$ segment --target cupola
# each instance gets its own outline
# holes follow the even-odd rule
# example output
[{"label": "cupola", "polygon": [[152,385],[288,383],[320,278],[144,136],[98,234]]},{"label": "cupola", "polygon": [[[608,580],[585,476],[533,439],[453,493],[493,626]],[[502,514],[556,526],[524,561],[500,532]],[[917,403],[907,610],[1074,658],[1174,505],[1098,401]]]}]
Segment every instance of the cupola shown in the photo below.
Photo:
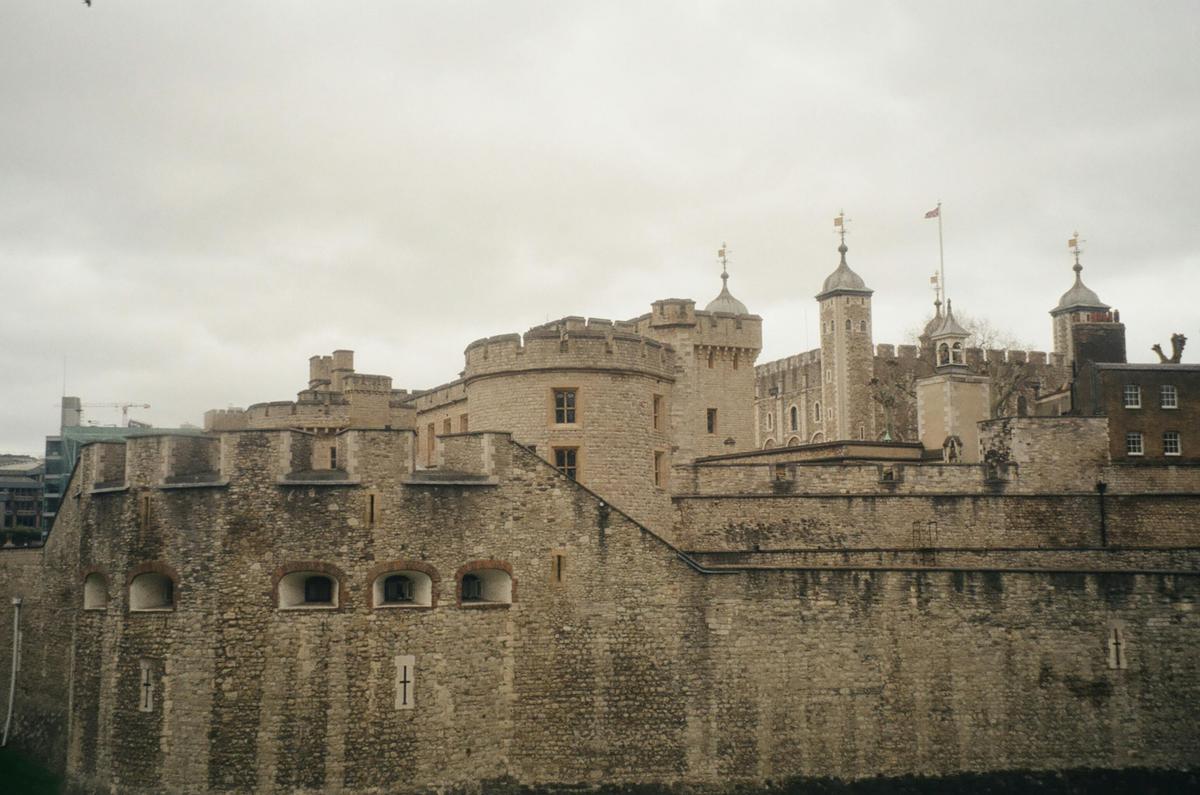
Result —
[{"label": "cupola", "polygon": [[840,262],[838,266],[824,281],[821,292],[815,297],[818,301],[832,296],[844,294],[870,296],[873,292],[866,285],[863,279],[848,266],[846,256],[848,249],[843,239],[838,248],[840,256]]},{"label": "cupola", "polygon": [[739,315],[749,315],[747,307],[730,293],[727,282],[729,277],[727,270],[727,246],[723,243],[718,253],[719,259],[722,265],[721,277],[723,285],[719,295],[705,307],[705,311],[715,313],[723,313]]},{"label": "cupola", "polygon": [[1107,312],[1111,307],[1101,301],[1097,294],[1083,283],[1081,277],[1082,266],[1079,260],[1080,251],[1078,233],[1069,241],[1069,245],[1073,250],[1075,257],[1073,268],[1075,275],[1075,281],[1072,287],[1062,295],[1057,305],[1051,312],[1052,316],[1078,311],[1089,312]]},{"label": "cupola", "polygon": [[946,312],[944,316],[936,317],[937,325],[927,332],[935,351],[935,368],[939,371],[950,369],[966,369],[965,344],[970,332],[962,327],[953,316],[952,303],[948,298],[946,305]]}]

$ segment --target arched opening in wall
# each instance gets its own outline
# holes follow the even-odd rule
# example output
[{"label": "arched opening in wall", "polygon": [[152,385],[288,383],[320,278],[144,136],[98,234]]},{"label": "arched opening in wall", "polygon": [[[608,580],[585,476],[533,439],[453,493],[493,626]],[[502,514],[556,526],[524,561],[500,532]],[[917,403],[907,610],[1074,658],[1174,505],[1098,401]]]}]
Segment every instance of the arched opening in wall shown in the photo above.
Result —
[{"label": "arched opening in wall", "polygon": [[84,577],[83,590],[83,610],[102,610],[108,607],[108,585],[106,577],[98,572],[93,572]]},{"label": "arched opening in wall", "polygon": [[771,449],[775,447],[776,443],[774,439],[768,439],[764,442],[763,449]]},{"label": "arched opening in wall", "polygon": [[790,430],[794,431],[798,430],[798,407],[792,405],[789,410]]},{"label": "arched opening in wall", "polygon": [[384,572],[375,578],[372,585],[372,604],[374,608],[427,608],[433,606],[433,578],[425,571],[407,568],[402,570],[392,570]]},{"label": "arched opening in wall", "polygon": [[338,581],[331,575],[323,572],[307,570],[295,570],[289,572],[279,579],[277,586],[277,604],[279,609],[333,609],[339,607],[339,594]]},{"label": "arched opening in wall", "polygon": [[175,584],[172,578],[163,573],[154,570],[135,575],[129,582],[129,611],[137,612],[169,611],[175,609]]},{"label": "arched opening in wall", "polygon": [[765,416],[765,422],[767,430],[773,430],[773,413],[769,412]]},{"label": "arched opening in wall", "polygon": [[819,423],[822,420],[821,405],[819,401],[814,403],[814,421]]},{"label": "arched opening in wall", "polygon": [[710,370],[714,367],[715,353],[712,349],[709,349],[707,357],[707,366]]},{"label": "arched opening in wall", "polygon": [[962,456],[963,444],[960,438],[956,436],[949,436],[945,440],[942,446],[943,456],[943,461],[947,463],[956,463],[961,461]]},{"label": "arched opening in wall", "polygon": [[861,320],[859,324],[859,331],[865,333],[867,330],[867,324],[865,320]]},{"label": "arched opening in wall", "polygon": [[964,363],[964,352],[961,342],[955,342],[951,349],[951,363],[960,365]]},{"label": "arched opening in wall", "polygon": [[950,359],[949,346],[944,342],[939,344],[937,351],[937,361],[938,365],[944,365],[949,363]]},{"label": "arched opening in wall", "polygon": [[796,436],[792,436],[794,437],[789,438],[787,442],[787,447],[799,446],[801,443],[800,438]]},{"label": "arched opening in wall", "polygon": [[824,435],[822,431],[818,431],[814,433],[810,440],[810,443],[818,443],[824,441]]},{"label": "arched opening in wall", "polygon": [[465,565],[456,573],[458,600],[460,607],[471,607],[505,606],[513,602],[515,594],[515,582],[511,573],[511,566],[503,561],[479,561]]}]

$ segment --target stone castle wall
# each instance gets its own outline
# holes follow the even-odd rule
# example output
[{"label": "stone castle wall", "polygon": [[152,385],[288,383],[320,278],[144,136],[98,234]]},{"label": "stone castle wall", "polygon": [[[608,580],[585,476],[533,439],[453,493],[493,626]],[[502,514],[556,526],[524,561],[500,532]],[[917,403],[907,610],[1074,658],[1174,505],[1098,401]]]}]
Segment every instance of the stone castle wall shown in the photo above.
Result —
[{"label": "stone castle wall", "polygon": [[[757,365],[756,371],[756,422],[760,443],[770,438],[781,446],[792,436],[799,436],[802,443],[808,443],[816,432],[821,431],[826,442],[834,439],[829,430],[814,423],[812,415],[812,401],[820,399],[823,375],[820,349]],[[932,351],[913,345],[875,345],[870,367],[858,369],[867,375],[859,380],[878,379],[898,401],[894,407],[886,408],[866,390],[860,394],[871,408],[877,438],[891,424],[893,438],[898,441],[916,441],[918,428],[915,397],[910,394],[913,380],[933,374]],[[1021,384],[1007,400],[1003,414],[1016,415],[1020,398],[1032,414],[1036,394],[1049,392],[1070,380],[1070,368],[1061,354],[1032,351],[968,348],[964,355],[972,374],[993,376],[992,399],[998,399],[1000,390],[1022,373]],[[801,434],[794,433],[786,423],[790,405],[797,405],[805,423]],[[775,413],[769,429],[766,413]]]},{"label": "stone castle wall", "polygon": [[[495,485],[444,486],[413,480],[411,432],[345,432],[356,485],[284,486],[294,432],[223,433],[221,486],[162,488],[166,445],[154,439],[129,442],[124,489],[94,491],[97,445],[86,449],[44,557],[0,558],[16,575],[0,579],[0,597],[22,591],[38,617],[25,639],[20,726],[64,759],[74,782],[122,791],[406,791],[442,787],[483,787],[502,778],[525,785],[680,782],[718,787],[803,776],[856,777],[983,770],[1142,766],[1185,769],[1200,763],[1192,705],[1200,694],[1200,583],[1195,573],[1156,574],[1157,566],[1116,572],[1080,566],[1044,570],[1046,557],[992,558],[955,571],[883,564],[806,567],[713,561],[705,570],[501,435],[472,433],[443,439],[446,459],[496,472]],[[996,533],[1023,527],[1045,545],[1092,540],[1069,536],[1093,518],[1094,496],[1059,498],[1024,515],[1011,497],[898,496],[887,498],[953,517],[966,533],[992,522]],[[870,507],[867,497],[755,497],[741,505],[744,519],[843,517],[847,527],[918,509]],[[386,610],[371,606],[372,574],[397,566],[423,565],[435,574],[436,607]],[[300,567],[336,575],[342,598],[337,610],[277,610],[273,589],[280,573]],[[515,593],[511,606],[461,607],[456,588],[461,572],[488,565],[510,567]],[[148,614],[127,611],[128,576],[148,568],[177,576],[175,610]],[[79,611],[82,572],[103,571],[111,580],[106,610]],[[412,655],[414,709],[397,709],[398,656]],[[151,666],[154,708],[138,710],[141,663]],[[8,659],[10,632],[0,631],[0,666]],[[1112,667],[1116,629],[1125,668]],[[369,493],[379,500],[372,520],[362,510]],[[732,517],[738,500],[718,501]]]}]

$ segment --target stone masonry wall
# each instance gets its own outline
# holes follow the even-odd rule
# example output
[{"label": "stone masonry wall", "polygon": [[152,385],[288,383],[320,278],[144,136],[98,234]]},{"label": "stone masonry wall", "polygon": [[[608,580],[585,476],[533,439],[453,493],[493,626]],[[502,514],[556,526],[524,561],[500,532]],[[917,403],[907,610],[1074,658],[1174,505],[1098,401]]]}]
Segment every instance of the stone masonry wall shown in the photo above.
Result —
[{"label": "stone masonry wall", "polygon": [[[287,434],[242,432],[222,437],[225,487],[158,488],[158,445],[133,440],[126,491],[82,492],[52,535],[44,556],[52,569],[70,574],[70,587],[35,589],[29,599],[57,612],[56,631],[75,633],[75,643],[26,649],[52,671],[74,649],[75,675],[70,727],[54,726],[55,699],[38,723],[62,747],[75,782],[123,792],[415,791],[446,787],[483,788],[502,778],[531,786],[677,782],[727,787],[797,776],[934,775],[958,771],[1132,766],[1186,768],[1200,764],[1193,704],[1200,695],[1200,577],[1194,574],[1005,571],[991,562],[977,570],[737,568],[704,574],[662,541],[517,446],[496,444],[496,486],[437,486],[410,482],[410,432],[351,433],[361,486],[280,486]],[[372,608],[372,576],[419,564],[436,574],[434,608]],[[847,513],[864,526],[886,512],[858,497],[785,498],[741,504],[768,520]],[[337,609],[278,610],[274,582],[289,570],[319,570],[337,577],[341,599]],[[506,566],[514,580],[512,605],[461,606],[456,591],[462,572]],[[153,613],[127,612],[129,575],[148,569],[177,577],[175,610]],[[982,524],[998,517],[998,498],[940,498],[891,497]],[[106,610],[78,612],[81,574],[103,570],[113,584]],[[1053,499],[1062,535],[1084,529],[1095,497]],[[1033,510],[1005,504],[1010,526],[1054,527],[1049,506],[1027,499]],[[398,658],[412,655],[414,709],[397,709]],[[150,664],[155,697],[149,712],[137,709],[141,663]],[[373,522],[361,510],[368,493],[380,495]],[[54,694],[61,672],[39,687]]]}]

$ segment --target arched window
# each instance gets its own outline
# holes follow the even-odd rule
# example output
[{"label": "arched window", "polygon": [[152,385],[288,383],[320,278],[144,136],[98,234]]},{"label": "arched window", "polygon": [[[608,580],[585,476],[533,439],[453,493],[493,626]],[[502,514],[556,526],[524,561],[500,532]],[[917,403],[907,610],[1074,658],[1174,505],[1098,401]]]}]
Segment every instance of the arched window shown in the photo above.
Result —
[{"label": "arched window", "polygon": [[937,359],[938,365],[944,365],[950,362],[949,346],[944,342],[939,344],[938,348]]},{"label": "arched window", "polygon": [[93,572],[86,575],[84,579],[83,598],[83,610],[104,610],[108,604],[108,585],[105,576],[98,572]]},{"label": "arched window", "polygon": [[129,582],[129,611],[134,612],[169,611],[175,608],[174,580],[166,574],[156,571],[147,571],[134,576]]},{"label": "arched window", "polygon": [[951,364],[960,364],[960,365],[964,363],[963,352],[963,347],[961,342],[955,342],[951,349]]},{"label": "arched window", "polygon": [[437,573],[433,568],[421,562],[400,560],[378,565],[372,569],[370,575],[372,586],[372,606],[376,608],[433,607],[435,600]]},{"label": "arched window", "polygon": [[775,443],[774,439],[769,438],[764,442],[763,449],[771,449],[775,447]]},{"label": "arched window", "polygon": [[796,406],[792,406],[790,409],[790,430],[794,431],[798,430],[798,410]]},{"label": "arched window", "polygon": [[787,447],[798,446],[801,444],[799,437],[793,436],[788,439],[787,443]]},{"label": "arched window", "polygon": [[846,319],[845,324],[845,328],[847,332],[852,331],[852,322],[850,319]]},{"label": "arched window", "polygon": [[488,560],[471,562],[457,571],[459,603],[461,607],[507,606],[514,601],[516,584],[511,572],[511,566],[504,561]]},{"label": "arched window", "polygon": [[773,413],[768,412],[765,416],[767,430],[773,430]]},{"label": "arched window", "polygon": [[859,331],[865,333],[867,330],[867,324],[865,320],[861,320],[859,324]]},{"label": "arched window", "polygon": [[714,361],[715,355],[714,350],[710,349],[707,356],[707,367],[711,370],[714,366]]},{"label": "arched window", "polygon": [[819,431],[814,433],[811,439],[810,438],[810,443],[818,443],[824,441],[824,436],[823,432]]},{"label": "arched window", "polygon": [[947,463],[955,463],[961,460],[963,445],[961,439],[956,436],[948,436],[943,444],[943,460]]},{"label": "arched window", "polygon": [[822,421],[821,405],[819,401],[814,403],[814,421],[818,423]]},{"label": "arched window", "polygon": [[276,595],[277,607],[282,610],[335,609],[339,607],[341,599],[340,572],[330,565],[314,562],[297,564],[287,567],[277,574]]}]

